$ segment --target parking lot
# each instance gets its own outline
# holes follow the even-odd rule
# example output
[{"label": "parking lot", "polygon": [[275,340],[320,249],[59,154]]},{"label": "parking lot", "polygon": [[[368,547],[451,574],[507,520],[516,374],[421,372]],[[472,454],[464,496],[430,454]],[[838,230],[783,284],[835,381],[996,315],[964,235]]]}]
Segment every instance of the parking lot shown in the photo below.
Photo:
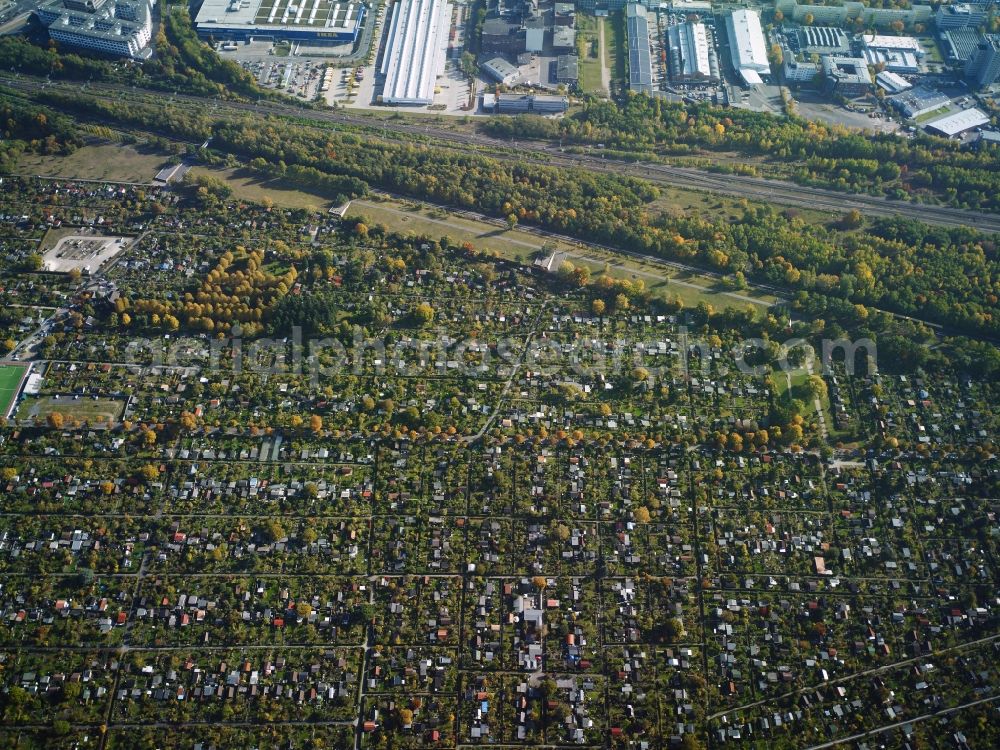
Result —
[{"label": "parking lot", "polygon": [[93,272],[128,246],[133,238],[127,237],[106,237],[86,235],[69,235],[59,239],[54,247],[43,254],[43,263],[45,270],[58,273],[65,273],[74,270]]}]

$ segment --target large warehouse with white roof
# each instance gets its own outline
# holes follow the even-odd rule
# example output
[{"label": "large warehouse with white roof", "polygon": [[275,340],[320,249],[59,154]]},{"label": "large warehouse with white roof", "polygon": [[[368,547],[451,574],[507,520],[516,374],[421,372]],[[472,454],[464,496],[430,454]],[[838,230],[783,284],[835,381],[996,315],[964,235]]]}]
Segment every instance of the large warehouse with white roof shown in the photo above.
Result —
[{"label": "large warehouse with white roof", "polygon": [[720,75],[714,47],[711,43],[705,25],[700,22],[687,22],[670,26],[667,31],[667,53],[671,77],[675,80],[718,80]]},{"label": "large warehouse with white roof", "polygon": [[252,38],[297,41],[313,45],[341,45],[355,42],[366,14],[366,7],[362,2],[329,0],[205,0],[195,19],[195,26],[200,36],[223,40],[248,41]]},{"label": "large warehouse with white roof", "polygon": [[450,10],[445,0],[399,0],[390,10],[388,32],[380,72],[384,79],[382,103],[420,106],[433,104],[436,78],[444,69],[448,37]]},{"label": "large warehouse with white roof", "polygon": [[733,67],[749,86],[761,82],[760,75],[768,73],[770,69],[764,37],[759,16],[756,11],[743,9],[734,11],[726,18],[726,23]]}]

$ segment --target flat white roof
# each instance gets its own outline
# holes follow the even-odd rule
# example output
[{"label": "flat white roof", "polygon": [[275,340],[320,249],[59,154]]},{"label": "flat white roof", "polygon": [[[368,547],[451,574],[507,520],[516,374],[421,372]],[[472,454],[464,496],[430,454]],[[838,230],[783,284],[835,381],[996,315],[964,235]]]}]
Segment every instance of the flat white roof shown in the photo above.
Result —
[{"label": "flat white roof", "polygon": [[918,40],[912,37],[900,37],[887,35],[867,34],[862,36],[863,42],[868,48],[875,49],[902,50],[907,50],[919,55],[923,55],[923,50]]},{"label": "flat white roof", "polygon": [[888,71],[883,71],[878,73],[876,77],[879,84],[891,92],[896,93],[912,88],[912,84],[894,72]]},{"label": "flat white roof", "polygon": [[700,74],[706,77],[711,75],[709,56],[709,44],[705,25],[700,22],[690,22],[669,27],[668,32],[670,46],[678,48],[681,54],[682,74],[687,75]]},{"label": "flat white roof", "polygon": [[944,116],[927,124],[927,128],[937,131],[947,136],[951,136],[959,134],[973,128],[982,126],[990,122],[990,117],[977,108],[971,108]]},{"label": "flat white roof", "polygon": [[244,28],[251,30],[258,28],[265,32],[294,30],[299,31],[311,30],[321,37],[324,31],[336,32],[353,32],[363,15],[360,3],[353,0],[205,0],[194,22],[199,29],[221,29]]},{"label": "flat white roof", "polygon": [[747,68],[742,68],[739,72],[741,76],[747,85],[759,85],[763,83],[759,73],[755,70]]},{"label": "flat white roof", "polygon": [[766,45],[758,13],[752,10],[734,10],[727,19],[733,66],[737,69],[752,69],[759,73],[769,71],[770,67],[767,56]]},{"label": "flat white roof", "polygon": [[436,78],[444,66],[449,20],[445,12],[448,6],[444,0],[400,0],[392,7],[390,26],[381,70],[385,77],[382,97],[383,102],[393,104],[428,105],[433,103]]}]

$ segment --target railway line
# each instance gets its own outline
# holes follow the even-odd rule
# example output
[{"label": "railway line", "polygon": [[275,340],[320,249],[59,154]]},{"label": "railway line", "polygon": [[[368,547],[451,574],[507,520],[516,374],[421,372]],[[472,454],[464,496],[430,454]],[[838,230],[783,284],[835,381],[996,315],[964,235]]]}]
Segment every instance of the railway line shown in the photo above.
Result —
[{"label": "railway line", "polygon": [[[372,135],[396,133],[425,138],[456,147],[469,146],[494,150],[514,150],[523,155],[531,155],[539,163],[644,179],[652,183],[827,212],[840,213],[854,209],[869,215],[888,217],[899,216],[931,224],[968,227],[989,232],[1000,232],[1000,216],[966,209],[895,201],[879,196],[847,193],[795,184],[786,181],[741,175],[711,173],[696,169],[648,162],[627,162],[593,154],[568,153],[553,144],[528,140],[506,140],[474,132],[450,129],[437,123],[367,116],[342,109],[316,110],[275,102],[240,102],[222,101],[175,93],[168,97],[170,101],[189,104],[218,113],[226,110],[293,118],[316,123],[338,124],[369,130]],[[118,100],[151,96],[159,102],[164,100],[163,92],[112,84],[86,84],[86,89],[77,83],[53,82],[23,76],[0,78],[0,84],[38,98],[41,88]]]}]

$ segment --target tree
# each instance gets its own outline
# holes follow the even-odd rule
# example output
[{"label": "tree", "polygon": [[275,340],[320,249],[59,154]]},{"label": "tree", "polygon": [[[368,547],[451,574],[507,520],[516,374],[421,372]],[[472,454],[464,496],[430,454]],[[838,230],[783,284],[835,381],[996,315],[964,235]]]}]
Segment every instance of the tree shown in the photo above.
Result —
[{"label": "tree", "polygon": [[411,316],[416,325],[421,326],[427,325],[433,321],[435,313],[434,309],[430,304],[423,302],[415,306],[411,311]]},{"label": "tree", "polygon": [[599,316],[603,316],[606,308],[605,302],[601,299],[594,299],[591,304],[592,314]]},{"label": "tree", "polygon": [[650,510],[644,506],[640,506],[634,511],[635,520],[639,523],[645,524],[650,522],[651,518]]},{"label": "tree", "polygon": [[320,415],[314,414],[310,417],[310,428],[313,433],[317,434],[321,432],[323,428],[323,419]]},{"label": "tree", "polygon": [[57,411],[52,411],[46,418],[48,426],[54,429],[61,429],[64,425],[65,420],[63,414]]},{"label": "tree", "polygon": [[148,447],[152,447],[156,443],[157,439],[157,433],[152,429],[145,429],[142,434],[142,439],[144,444]]},{"label": "tree", "polygon": [[153,481],[159,477],[159,468],[153,464],[146,464],[141,468],[140,473],[143,479],[149,482]]},{"label": "tree", "polygon": [[193,413],[185,411],[180,415],[180,425],[184,430],[189,432],[195,429],[197,425],[197,419]]}]

